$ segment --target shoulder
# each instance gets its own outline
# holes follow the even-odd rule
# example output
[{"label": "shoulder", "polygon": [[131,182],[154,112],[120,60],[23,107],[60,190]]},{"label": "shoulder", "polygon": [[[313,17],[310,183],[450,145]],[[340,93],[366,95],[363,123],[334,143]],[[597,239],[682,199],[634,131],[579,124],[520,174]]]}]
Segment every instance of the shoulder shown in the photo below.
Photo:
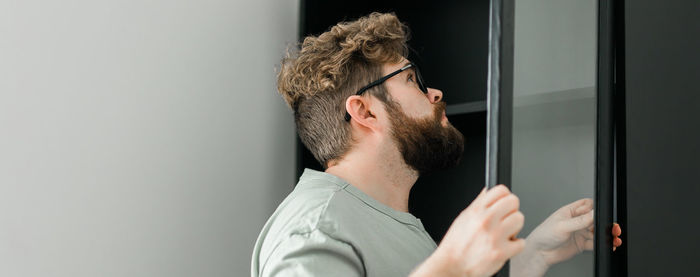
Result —
[{"label": "shoulder", "polygon": [[339,221],[343,221],[343,207],[348,208],[349,202],[342,186],[322,179],[307,179],[300,182],[292,193],[283,201],[264,227],[256,244],[258,250],[254,254],[254,263],[260,266],[259,270],[267,266],[285,264],[284,260],[296,255],[293,261],[298,262],[304,260],[303,256],[314,257],[318,260],[320,254],[313,252],[323,249],[328,253],[335,252],[338,257],[356,256],[351,242],[343,239],[338,235],[339,229]]},{"label": "shoulder", "polygon": [[337,183],[322,179],[307,179],[300,182],[295,189],[280,206],[277,212],[275,221],[287,226],[289,233],[301,233],[310,232],[319,229],[325,233],[331,235],[338,230],[332,226],[336,226],[338,221],[344,221],[359,208],[363,207],[363,203],[348,193],[345,189],[349,184]]},{"label": "shoulder", "polygon": [[258,243],[262,244],[263,253],[267,250],[272,250],[278,244],[287,238],[295,234],[300,234],[309,233],[321,227],[327,226],[328,217],[327,212],[329,206],[334,206],[337,199],[337,195],[342,194],[343,186],[327,180],[312,178],[305,178],[300,181],[292,192],[284,200],[268,220],[260,235]]}]

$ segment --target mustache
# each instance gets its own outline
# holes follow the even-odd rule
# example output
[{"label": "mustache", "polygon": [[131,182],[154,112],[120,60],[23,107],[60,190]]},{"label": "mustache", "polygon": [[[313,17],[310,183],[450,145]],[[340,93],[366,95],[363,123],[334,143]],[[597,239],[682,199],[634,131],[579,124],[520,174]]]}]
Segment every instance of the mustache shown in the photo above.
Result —
[{"label": "mustache", "polygon": [[442,118],[442,113],[445,112],[446,114],[446,105],[448,105],[444,102],[441,101],[434,104],[435,105],[434,110],[434,114],[436,119],[439,120]]}]

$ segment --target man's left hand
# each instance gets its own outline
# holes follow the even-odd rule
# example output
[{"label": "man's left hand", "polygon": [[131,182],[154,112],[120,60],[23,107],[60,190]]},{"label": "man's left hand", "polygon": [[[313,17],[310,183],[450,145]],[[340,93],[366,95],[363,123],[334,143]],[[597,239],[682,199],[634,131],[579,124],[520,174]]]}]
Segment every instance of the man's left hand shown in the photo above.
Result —
[{"label": "man's left hand", "polygon": [[564,206],[557,210],[535,229],[527,238],[526,243],[532,245],[543,258],[547,265],[552,265],[569,259],[575,255],[587,250],[592,250],[594,246],[594,221],[593,200],[589,198],[584,198]]},{"label": "man's left hand", "polygon": [[537,227],[531,233],[527,238],[525,250],[511,259],[511,276],[542,276],[551,265],[564,261],[585,250],[592,250],[594,246],[594,221],[593,200],[589,198],[584,198],[562,207],[556,211]]},{"label": "man's left hand", "polygon": [[[527,236],[525,249],[519,254],[511,259],[511,276],[543,276],[550,266],[569,259],[575,255],[586,250],[592,250],[594,246],[594,221],[593,200],[589,198],[584,198],[569,204],[557,210]],[[613,241],[613,251],[622,244],[621,236],[621,229],[618,223],[613,223],[612,229]]]}]

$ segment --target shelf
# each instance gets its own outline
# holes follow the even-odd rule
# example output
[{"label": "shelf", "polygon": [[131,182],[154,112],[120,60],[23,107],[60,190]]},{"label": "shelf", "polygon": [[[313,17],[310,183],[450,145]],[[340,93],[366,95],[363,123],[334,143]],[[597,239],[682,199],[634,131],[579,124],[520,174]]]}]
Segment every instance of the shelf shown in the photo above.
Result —
[{"label": "shelf", "polygon": [[581,88],[552,92],[540,93],[521,96],[516,96],[514,100],[513,119],[513,130],[516,132],[530,132],[536,130],[588,126],[593,133],[597,116],[596,103],[596,92],[595,87],[585,87]]},{"label": "shelf", "polygon": [[578,88],[557,91],[536,93],[523,93],[516,91],[514,97],[514,107],[520,107],[536,105],[552,104],[579,101],[582,100],[595,100],[596,94],[596,87],[594,86]]},{"label": "shelf", "polygon": [[474,102],[461,103],[459,104],[447,105],[446,112],[446,116],[471,113],[480,112],[486,111],[486,101],[472,101]]}]

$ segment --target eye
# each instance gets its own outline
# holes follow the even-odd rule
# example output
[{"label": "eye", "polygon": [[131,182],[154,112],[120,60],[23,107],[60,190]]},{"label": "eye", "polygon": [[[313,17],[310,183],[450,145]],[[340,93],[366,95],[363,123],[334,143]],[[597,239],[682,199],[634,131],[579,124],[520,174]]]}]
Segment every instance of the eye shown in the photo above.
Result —
[{"label": "eye", "polygon": [[409,73],[408,76],[407,80],[411,82],[414,82],[413,75],[414,74]]}]

